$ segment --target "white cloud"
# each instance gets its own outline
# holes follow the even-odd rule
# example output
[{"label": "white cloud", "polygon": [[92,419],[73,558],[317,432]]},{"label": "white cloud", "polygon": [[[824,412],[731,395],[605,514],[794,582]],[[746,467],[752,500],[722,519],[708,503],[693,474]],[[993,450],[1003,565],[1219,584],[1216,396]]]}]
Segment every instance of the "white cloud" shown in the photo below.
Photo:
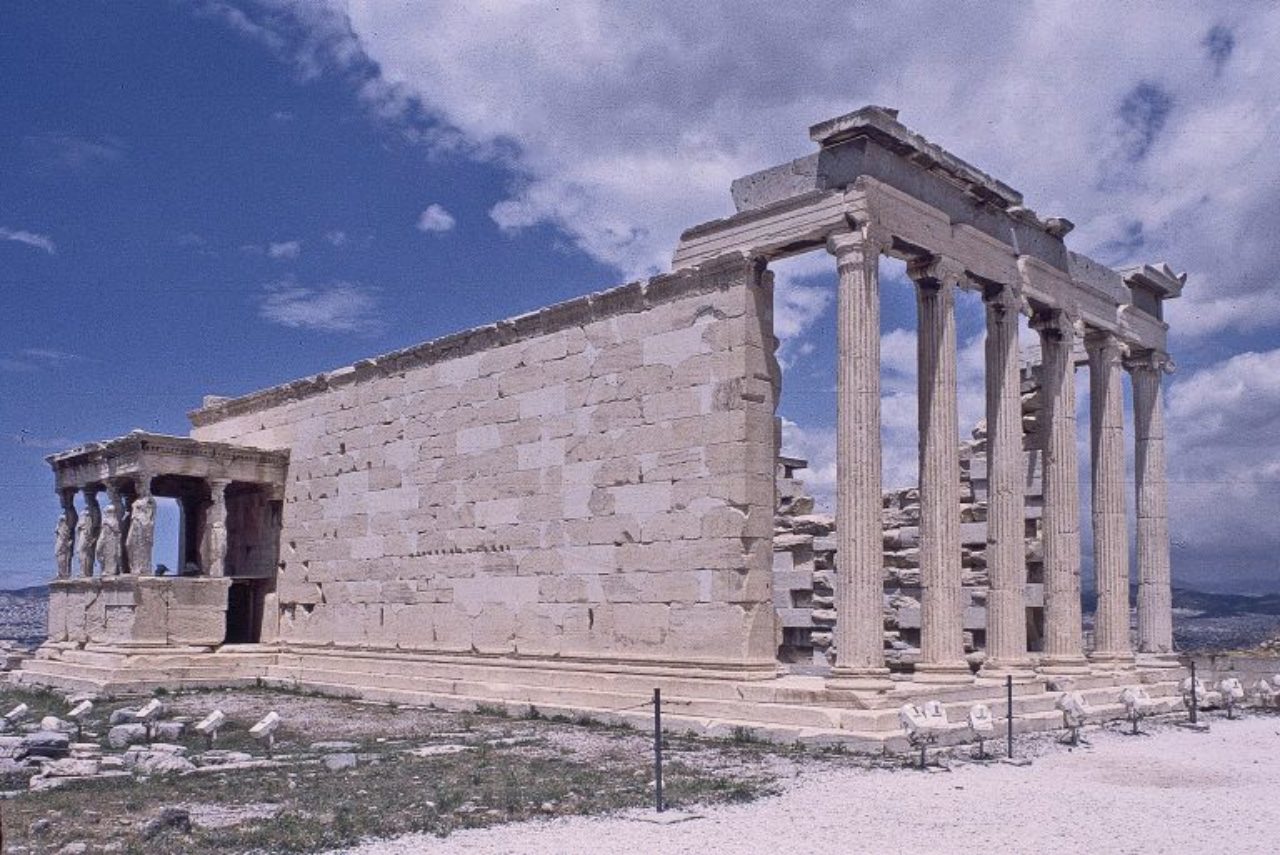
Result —
[{"label": "white cloud", "polygon": [[4,227],[0,227],[0,240],[8,240],[24,244],[51,254],[56,254],[56,246],[52,239],[48,236],[24,230],[17,230]]},{"label": "white cloud", "polygon": [[270,258],[280,260],[290,260],[298,258],[301,254],[302,244],[300,240],[288,240],[290,241],[275,242],[269,243],[267,249],[267,253]]},{"label": "white cloud", "polygon": [[325,237],[326,241],[335,247],[340,247],[348,243],[349,237],[345,231],[336,229],[326,232]]},{"label": "white cloud", "polygon": [[352,283],[340,282],[319,286],[305,286],[290,279],[265,286],[258,312],[263,319],[288,327],[338,333],[375,333],[383,327],[377,313],[377,301],[373,293]]},{"label": "white cloud", "polygon": [[[1271,241],[1280,223],[1271,198],[1280,155],[1268,142],[1280,132],[1280,60],[1269,47],[1280,39],[1280,7],[1261,5],[1227,11],[1187,1],[1160,7],[1083,0],[1070,4],[994,4],[952,11],[934,4],[821,2],[799,7],[756,0],[706,3],[697,17],[668,5],[577,2],[548,13],[538,4],[497,2],[390,4],[368,0],[334,3],[273,1],[261,4],[257,21],[230,23],[260,39],[250,25],[288,31],[279,21],[287,9],[308,35],[294,49],[300,65],[372,69],[362,91],[376,114],[439,146],[503,162],[515,175],[508,197],[493,207],[492,216],[506,230],[547,223],[563,230],[581,250],[633,277],[664,269],[682,228],[730,212],[727,187],[733,177],[810,152],[807,125],[870,102],[898,106],[906,123],[1026,192],[1029,205],[1079,222],[1071,246],[1121,262],[1167,258],[1215,287],[1188,290],[1187,303],[1264,293],[1270,286]],[[1193,332],[1280,322],[1280,306],[1268,305],[1264,321],[1237,302],[1237,311],[1216,313]],[[973,63],[972,44],[1000,44],[1000,51]]]},{"label": "white cloud", "polygon": [[1167,424],[1171,529],[1177,570],[1181,553],[1186,555],[1185,567],[1205,566],[1214,578],[1231,571],[1266,578],[1274,585],[1280,542],[1280,533],[1275,522],[1275,509],[1280,506],[1280,445],[1276,441],[1276,425],[1280,423],[1280,348],[1268,351],[1241,353],[1182,377],[1176,374],[1168,387]]},{"label": "white cloud", "polygon": [[416,226],[418,230],[427,233],[443,233],[451,230],[456,226],[455,218],[441,205],[433,203],[426,208],[420,215]]}]

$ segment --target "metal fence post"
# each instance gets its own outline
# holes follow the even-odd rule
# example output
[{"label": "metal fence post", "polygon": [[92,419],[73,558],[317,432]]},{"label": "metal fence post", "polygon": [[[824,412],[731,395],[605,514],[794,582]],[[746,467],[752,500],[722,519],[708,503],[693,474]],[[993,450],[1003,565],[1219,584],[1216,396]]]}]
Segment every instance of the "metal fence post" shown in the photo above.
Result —
[{"label": "metal fence post", "polygon": [[1014,736],[1013,713],[1013,679],[1012,675],[1006,675],[1007,724],[1007,758],[1012,759],[1014,755]]},{"label": "metal fence post", "polygon": [[653,696],[654,714],[654,758],[655,780],[655,804],[657,813],[663,812],[665,808],[663,796],[662,757],[661,704],[661,690],[655,687]]},{"label": "metal fence post", "polygon": [[1190,695],[1191,699],[1190,708],[1190,723],[1194,725],[1197,724],[1198,714],[1198,696],[1197,689],[1196,666],[1193,658],[1190,663]]}]

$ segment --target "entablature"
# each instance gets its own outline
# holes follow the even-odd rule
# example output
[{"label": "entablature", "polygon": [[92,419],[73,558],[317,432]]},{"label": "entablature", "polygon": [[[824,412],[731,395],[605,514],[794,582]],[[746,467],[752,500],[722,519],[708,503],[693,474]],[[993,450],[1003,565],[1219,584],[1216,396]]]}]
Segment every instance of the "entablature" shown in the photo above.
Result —
[{"label": "entablature", "polygon": [[156,434],[138,430],[118,438],[90,443],[46,457],[55,474],[55,486],[58,491],[81,489],[86,486],[170,475],[195,477],[210,481],[227,481],[268,485],[279,491],[283,491],[289,458],[289,451],[260,449],[226,443],[201,441],[185,437]]}]

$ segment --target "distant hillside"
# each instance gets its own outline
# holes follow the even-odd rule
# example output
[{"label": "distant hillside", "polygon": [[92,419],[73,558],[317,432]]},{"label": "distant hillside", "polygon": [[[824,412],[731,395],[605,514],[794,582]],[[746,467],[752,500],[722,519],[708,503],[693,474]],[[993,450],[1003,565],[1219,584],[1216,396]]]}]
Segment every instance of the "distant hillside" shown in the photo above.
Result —
[{"label": "distant hillside", "polygon": [[1275,593],[1260,595],[1216,594],[1176,588],[1173,591],[1173,606],[1177,609],[1184,609],[1200,612],[1196,617],[1229,617],[1247,614],[1280,616],[1280,594]]},{"label": "distant hillside", "polygon": [[49,590],[48,585],[38,585],[15,589],[0,589],[0,596],[6,596],[24,599],[42,599],[47,598]]},{"label": "distant hillside", "polygon": [[47,635],[47,619],[48,585],[40,585],[12,590],[0,590],[0,640],[13,640],[25,645],[33,645],[41,643]]},{"label": "distant hillside", "polygon": [[[1173,608],[1198,613],[1179,617],[1204,618],[1232,617],[1246,615],[1257,615],[1280,616],[1280,592],[1259,595],[1210,593],[1175,587],[1172,592]],[[1083,593],[1083,607],[1086,612],[1095,611],[1097,597],[1095,591],[1087,590]],[[1137,586],[1132,586],[1130,593],[1130,603],[1136,605],[1137,600]]]}]

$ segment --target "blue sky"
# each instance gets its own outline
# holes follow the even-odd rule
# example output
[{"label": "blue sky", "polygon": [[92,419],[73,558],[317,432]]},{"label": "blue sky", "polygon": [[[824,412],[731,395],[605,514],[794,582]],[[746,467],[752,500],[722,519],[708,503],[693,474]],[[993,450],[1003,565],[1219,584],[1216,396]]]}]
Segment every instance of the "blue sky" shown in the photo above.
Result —
[{"label": "blue sky", "polygon": [[[1190,4],[1173,11],[1140,4],[983,4],[948,20],[945,5],[709,3],[694,17],[678,4],[294,2],[271,0],[116,3],[51,1],[0,6],[0,472],[0,586],[28,585],[49,577],[56,506],[44,454],[136,428],[185,434],[185,414],[205,394],[241,393],[663,270],[681,229],[730,212],[731,178],[810,152],[807,125],[871,102],[899,106],[905,123],[1022,190],[1032,208],[1079,223],[1068,244],[1112,265],[1165,260],[1191,274],[1186,297],[1170,310],[1178,372],[1168,383],[1175,573],[1179,581],[1211,589],[1280,589],[1280,452],[1274,442],[1280,411],[1280,295],[1275,288],[1280,113],[1279,12],[1270,4],[1238,5],[1227,14]],[[831,491],[832,275],[830,260],[817,254],[776,267],[788,445],[813,459],[815,491]],[[886,480],[904,485],[914,476],[914,300],[897,264],[885,271]],[[981,315],[975,298],[960,301],[962,425],[981,415]]]}]

